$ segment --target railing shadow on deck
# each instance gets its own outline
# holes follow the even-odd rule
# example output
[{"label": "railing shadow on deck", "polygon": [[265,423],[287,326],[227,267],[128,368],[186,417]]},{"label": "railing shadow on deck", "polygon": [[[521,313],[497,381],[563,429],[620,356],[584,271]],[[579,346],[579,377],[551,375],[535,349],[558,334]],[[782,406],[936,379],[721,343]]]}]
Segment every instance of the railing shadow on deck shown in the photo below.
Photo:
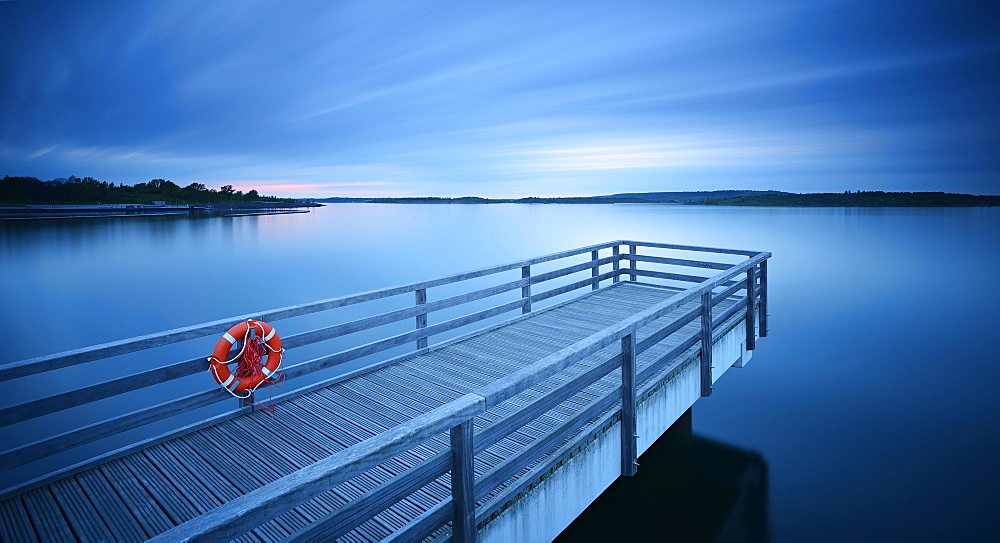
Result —
[{"label": "railing shadow on deck", "polygon": [[[645,382],[686,350],[701,343],[702,395],[711,394],[711,346],[717,326],[741,311],[747,312],[747,349],[753,349],[755,321],[760,323],[760,336],[766,336],[767,263],[770,253],[619,240],[436,279],[256,313],[1,365],[0,382],[226,331],[235,324],[251,318],[269,322],[414,292],[414,306],[285,337],[285,348],[298,347],[413,318],[413,329],[287,367],[287,377],[295,378],[402,345],[413,344],[416,350],[280,396],[291,397],[435,348],[428,338],[511,312],[532,313],[533,304],[582,289],[598,290],[602,281],[644,278],[675,283],[694,283],[664,301],[462,397],[233,500],[158,536],[159,540],[211,540],[236,536],[443,432],[449,432],[451,448],[413,468],[292,537],[301,540],[338,537],[377,514],[401,497],[451,472],[452,498],[436,505],[393,536],[401,541],[424,537],[451,521],[453,538],[462,542],[475,539],[476,526],[524,488],[515,484],[477,510],[476,503],[615,404],[622,404],[613,414],[623,420],[623,436],[635,436],[635,401],[653,384]],[[70,447],[84,445],[124,429],[137,427],[229,398],[223,391],[214,388],[65,432],[0,453],[0,464],[11,469]],[[610,373],[621,369],[622,385],[617,392],[595,402],[478,479],[473,478],[472,457],[531,420]],[[1,409],[0,427],[204,371],[207,365],[203,356]],[[618,354],[571,379],[506,419],[473,433],[474,417],[612,344],[621,345]],[[702,331],[636,374],[635,357],[697,318]],[[522,278],[429,302],[428,289],[520,269]],[[180,434],[172,432],[4,491],[3,498]],[[520,299],[430,325],[426,315],[520,289]],[[745,256],[741,263],[731,264],[637,253],[639,248]],[[694,301],[698,306],[637,343],[635,331]],[[622,438],[622,475],[635,474],[636,439]],[[639,263],[719,271],[710,277],[639,268]],[[589,253],[589,261],[535,274],[533,266]],[[589,270],[590,276],[536,294],[533,286]],[[751,293],[715,316],[712,307],[742,291]],[[191,431],[239,414],[238,410],[180,430]]]}]

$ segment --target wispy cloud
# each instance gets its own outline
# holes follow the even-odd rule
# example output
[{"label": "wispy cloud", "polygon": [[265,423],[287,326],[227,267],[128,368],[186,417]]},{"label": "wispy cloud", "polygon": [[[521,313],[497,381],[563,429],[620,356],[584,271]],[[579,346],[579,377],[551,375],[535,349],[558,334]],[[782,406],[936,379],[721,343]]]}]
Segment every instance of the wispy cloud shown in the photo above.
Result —
[{"label": "wispy cloud", "polygon": [[549,1],[450,5],[434,2],[299,2],[293,10],[279,3],[202,2],[179,0],[150,6],[124,3],[99,10],[71,3],[52,13],[45,3],[24,3],[8,13],[0,39],[0,80],[12,82],[0,97],[0,147],[6,174],[63,177],[71,174],[133,182],[163,177],[182,184],[204,179],[215,185],[251,183],[279,195],[307,191],[391,191],[438,195],[489,194],[501,196],[725,187],[737,179],[754,179],[754,188],[772,188],[772,180],[844,179],[851,189],[865,188],[846,179],[881,180],[874,172],[916,170],[948,180],[938,172],[962,171],[971,179],[1000,179],[994,150],[1000,145],[1000,74],[992,69],[1000,55],[1000,37],[988,17],[978,17],[965,1],[914,0],[905,17],[888,1],[795,3],[781,0],[703,3],[641,2],[624,7],[600,2]]},{"label": "wispy cloud", "polygon": [[28,155],[29,160],[33,160],[49,153],[56,149],[55,145],[50,147],[44,148],[37,151]]},{"label": "wispy cloud", "polygon": [[665,134],[659,137],[623,138],[613,136],[592,135],[583,140],[561,145],[548,142],[530,144],[504,154],[512,159],[511,166],[529,172],[551,172],[685,168],[701,166],[714,168],[767,163],[773,165],[820,161],[875,151],[880,139],[875,135],[856,132],[841,134],[833,131],[829,134],[774,133],[740,137],[734,129],[713,136],[702,134]]}]

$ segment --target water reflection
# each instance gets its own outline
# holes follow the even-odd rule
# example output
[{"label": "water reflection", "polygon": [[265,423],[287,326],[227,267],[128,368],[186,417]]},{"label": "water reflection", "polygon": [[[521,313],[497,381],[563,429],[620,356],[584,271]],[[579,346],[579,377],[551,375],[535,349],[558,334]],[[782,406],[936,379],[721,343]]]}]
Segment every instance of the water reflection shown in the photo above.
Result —
[{"label": "water reflection", "polygon": [[[1000,466],[995,460],[1000,447],[1000,379],[993,308],[1000,307],[1000,289],[993,288],[1000,263],[1000,208],[847,209],[843,208],[754,208],[648,205],[498,205],[478,206],[335,204],[304,214],[224,218],[152,217],[74,221],[12,221],[0,224],[0,323],[5,339],[1,363],[237,315],[420,280],[620,238],[770,250],[771,332],[746,371],[727,372],[710,401],[697,403],[698,429],[767,454],[773,537],[781,541],[1000,540],[1000,523],[991,522],[996,495]],[[40,375],[38,381],[0,384],[0,407],[49,391],[47,385],[77,386],[211,351],[216,338],[208,337],[176,356],[142,357],[84,374]],[[280,322],[282,336],[331,324],[341,316],[320,314]],[[291,352],[289,363],[299,363],[321,354],[321,345]],[[145,390],[136,395],[150,403],[168,401],[173,395]],[[9,440],[28,430],[8,427]],[[208,374],[191,377],[202,387]]]},{"label": "water reflection", "polygon": [[711,542],[720,543],[761,542],[770,540],[768,501],[768,470],[766,461],[760,453],[692,434],[692,418],[690,409],[639,458],[640,468],[636,477],[621,477],[556,539],[562,543],[597,540]]}]

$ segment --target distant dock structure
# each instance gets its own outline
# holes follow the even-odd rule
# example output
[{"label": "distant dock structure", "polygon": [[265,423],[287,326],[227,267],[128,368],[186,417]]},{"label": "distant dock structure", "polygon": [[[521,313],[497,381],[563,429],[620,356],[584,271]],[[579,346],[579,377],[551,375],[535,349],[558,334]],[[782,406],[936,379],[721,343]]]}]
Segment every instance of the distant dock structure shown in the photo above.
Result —
[{"label": "distant dock structure", "polygon": [[[75,422],[57,432],[0,452],[0,469],[8,475],[79,447],[84,456],[0,492],[0,541],[333,541],[547,541],[556,536],[618,477],[636,475],[638,457],[701,397],[712,395],[713,384],[729,367],[744,367],[767,328],[767,252],[617,240],[430,280],[245,315],[0,365],[0,387],[13,387],[64,371],[76,376],[92,365],[110,369],[118,360],[144,360],[149,369],[116,367],[104,380],[71,386],[0,409],[0,424],[17,429],[41,417],[64,415]],[[273,392],[274,411],[233,405],[232,397],[209,377],[206,355],[218,335],[251,318],[279,327],[289,353],[285,388],[258,391],[258,402]],[[142,440],[91,453],[119,432],[155,427]],[[86,408],[122,398],[127,411],[88,421]],[[164,432],[163,426],[178,416],[208,410],[208,415]],[[293,356],[298,348],[320,350],[307,361]],[[137,397],[160,397],[156,403],[135,401]]]}]

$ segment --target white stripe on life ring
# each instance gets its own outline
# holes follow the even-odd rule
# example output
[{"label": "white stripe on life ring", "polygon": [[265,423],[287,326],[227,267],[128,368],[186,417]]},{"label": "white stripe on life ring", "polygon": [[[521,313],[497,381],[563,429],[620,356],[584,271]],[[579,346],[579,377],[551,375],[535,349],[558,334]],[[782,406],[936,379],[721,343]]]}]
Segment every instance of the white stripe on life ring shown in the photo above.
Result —
[{"label": "white stripe on life ring", "polygon": [[261,370],[265,377],[271,377],[271,375],[275,372],[270,371],[266,366],[261,368]]},{"label": "white stripe on life ring", "polygon": [[228,388],[229,384],[234,380],[234,375],[231,373],[229,377],[227,379],[222,385],[224,388]]},{"label": "white stripe on life ring", "polygon": [[276,332],[275,328],[272,327],[272,330],[264,337],[263,341],[266,342],[268,341],[273,337]]},{"label": "white stripe on life ring", "polygon": [[235,344],[237,340],[227,332],[225,333],[224,333],[222,337],[232,344]]}]

